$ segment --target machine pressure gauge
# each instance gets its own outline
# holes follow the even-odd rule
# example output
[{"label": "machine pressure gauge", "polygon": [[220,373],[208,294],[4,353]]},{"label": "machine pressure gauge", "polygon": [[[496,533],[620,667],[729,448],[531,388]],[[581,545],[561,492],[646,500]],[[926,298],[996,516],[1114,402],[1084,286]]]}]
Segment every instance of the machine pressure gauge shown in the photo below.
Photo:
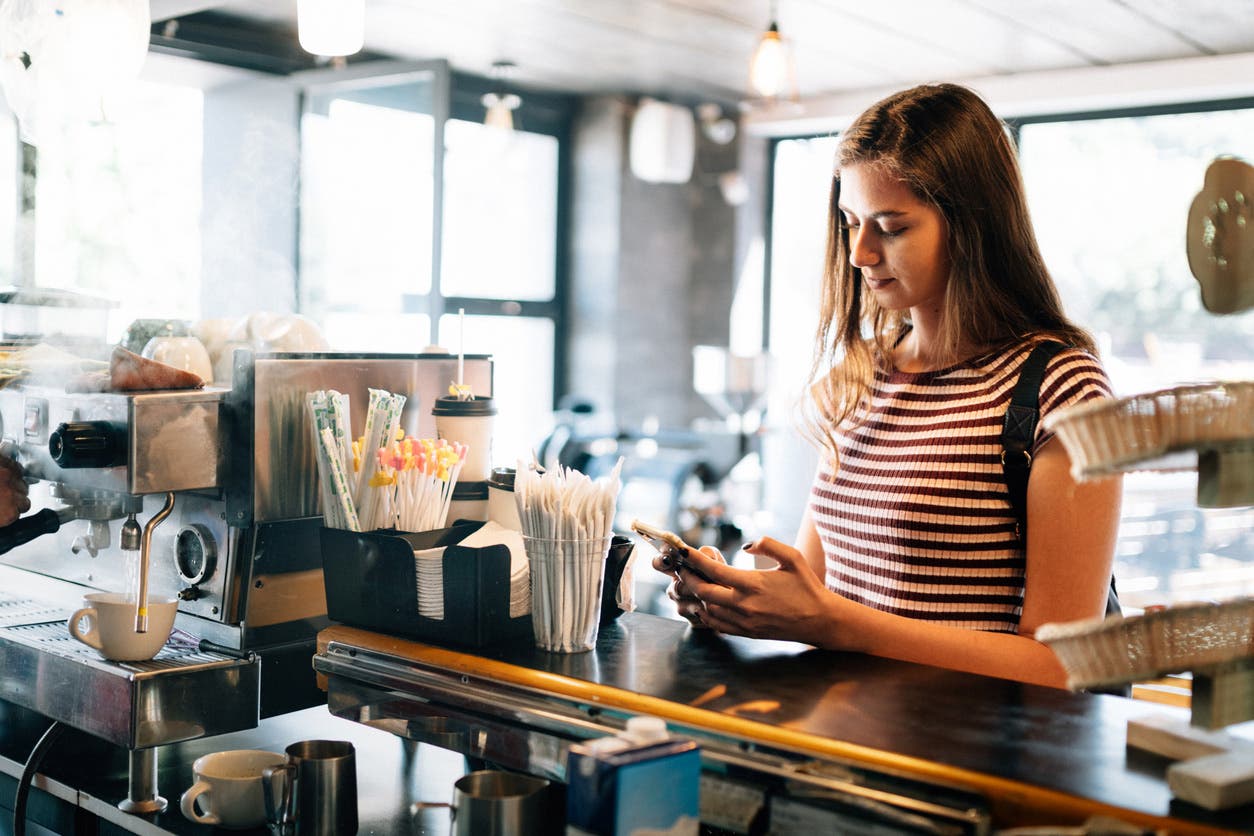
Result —
[{"label": "machine pressure gauge", "polygon": [[177,534],[175,541],[175,563],[178,574],[183,581],[192,585],[202,583],[213,575],[216,559],[216,544],[212,534],[208,528],[199,524],[185,525]]}]

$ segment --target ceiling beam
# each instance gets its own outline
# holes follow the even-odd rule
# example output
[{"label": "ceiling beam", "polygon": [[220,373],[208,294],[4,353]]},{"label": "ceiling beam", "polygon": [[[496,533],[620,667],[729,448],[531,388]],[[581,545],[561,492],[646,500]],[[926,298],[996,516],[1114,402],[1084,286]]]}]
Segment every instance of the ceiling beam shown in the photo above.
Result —
[{"label": "ceiling beam", "polygon": [[[1001,118],[1010,118],[1112,110],[1254,97],[1254,53],[1235,54],[983,77],[954,80],[976,90]],[[867,107],[901,87],[864,90],[835,96],[816,97],[799,102],[760,107],[744,114],[745,127],[752,134],[764,136],[791,136],[812,135],[840,131]]]}]

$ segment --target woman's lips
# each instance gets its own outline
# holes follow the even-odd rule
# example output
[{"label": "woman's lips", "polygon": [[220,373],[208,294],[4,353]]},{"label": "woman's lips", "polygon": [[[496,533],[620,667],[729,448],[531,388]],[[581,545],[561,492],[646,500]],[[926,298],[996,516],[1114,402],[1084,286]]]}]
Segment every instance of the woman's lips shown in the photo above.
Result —
[{"label": "woman's lips", "polygon": [[870,289],[875,290],[883,289],[893,282],[893,278],[878,278],[865,277],[864,280],[866,282]]}]

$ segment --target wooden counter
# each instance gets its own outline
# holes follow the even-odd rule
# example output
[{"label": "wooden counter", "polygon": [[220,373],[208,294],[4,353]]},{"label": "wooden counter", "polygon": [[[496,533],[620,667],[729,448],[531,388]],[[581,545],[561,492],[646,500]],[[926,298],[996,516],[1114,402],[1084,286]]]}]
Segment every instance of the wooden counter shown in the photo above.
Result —
[{"label": "wooden counter", "polygon": [[656,715],[677,726],[756,746],[839,763],[855,764],[972,790],[986,797],[997,826],[1076,823],[1098,813],[1175,833],[1254,832],[1254,805],[1218,815],[1172,800],[1163,775],[1167,762],[1124,747],[1128,718],[1177,710],[1111,696],[1080,694],[867,656],[815,650],[802,645],[724,637],[690,629],[685,623],[641,614],[626,614],[602,630],[596,651],[582,654],[548,654],[525,643],[470,652],[433,646],[346,627],[333,627],[320,633],[315,667],[326,673],[332,656],[350,662],[334,674],[353,678],[350,656],[355,648],[396,660],[417,670],[455,677],[472,688],[509,690],[611,716]]}]

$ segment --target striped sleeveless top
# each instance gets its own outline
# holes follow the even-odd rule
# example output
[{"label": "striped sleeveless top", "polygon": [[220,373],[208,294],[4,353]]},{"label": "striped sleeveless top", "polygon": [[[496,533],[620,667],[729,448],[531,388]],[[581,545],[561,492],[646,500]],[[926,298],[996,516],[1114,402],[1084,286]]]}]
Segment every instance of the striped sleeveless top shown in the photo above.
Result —
[{"label": "striped sleeveless top", "polygon": [[[833,480],[830,463],[820,463],[811,492],[809,508],[824,549],[828,589],[881,611],[962,628],[1017,633],[1024,592],[1025,552],[1015,533],[1015,521],[1000,463],[1002,419],[1030,345],[1024,344],[940,370],[921,373],[879,371],[873,385],[866,421],[838,432],[839,471]],[[1051,359],[1039,391],[1041,416],[1067,405],[1111,394],[1108,378],[1096,357],[1082,350],[1068,348]],[[1038,423],[1033,453],[1049,438]]]}]

